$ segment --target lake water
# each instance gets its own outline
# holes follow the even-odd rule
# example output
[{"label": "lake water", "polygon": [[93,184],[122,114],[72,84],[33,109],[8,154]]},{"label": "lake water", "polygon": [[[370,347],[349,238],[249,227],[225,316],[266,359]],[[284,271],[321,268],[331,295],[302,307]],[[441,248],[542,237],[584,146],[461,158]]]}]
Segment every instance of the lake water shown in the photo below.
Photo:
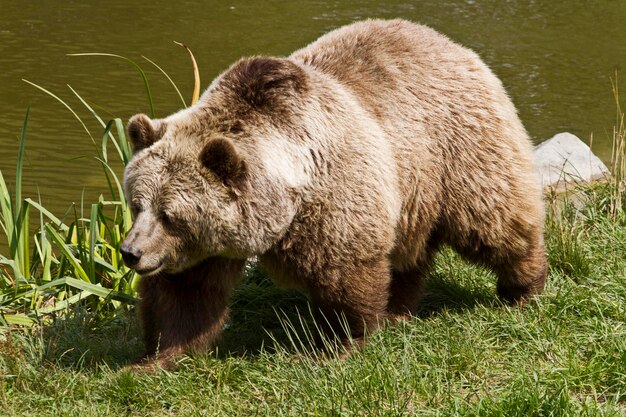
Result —
[{"label": "lake water", "polygon": [[[606,162],[610,157],[610,134],[616,117],[610,78],[626,63],[626,2],[615,0],[486,0],[401,2],[397,1],[218,1],[190,2],[115,0],[106,1],[32,1],[0,0],[0,169],[12,187],[18,139],[26,107],[31,106],[26,153],[24,184],[27,196],[36,197],[39,191],[43,204],[59,214],[84,194],[88,204],[106,189],[100,165],[93,159],[94,145],[67,108],[21,80],[27,79],[43,86],[67,101],[87,123],[98,142],[102,130],[67,87],[69,83],[106,119],[116,116],[126,120],[132,113],[150,112],[141,80],[134,68],[124,61],[101,57],[68,57],[68,53],[97,52],[117,53],[138,61],[146,69],[153,91],[157,116],[164,116],[180,108],[179,98],[168,81],[141,56],[154,60],[170,74],[189,101],[193,80],[187,53],[172,41],[183,41],[193,50],[199,63],[203,89],[218,74],[241,56],[261,54],[285,55],[339,26],[368,17],[391,18],[400,17],[427,24],[479,53],[503,81],[535,143],[567,130],[588,141],[593,133],[593,149]],[[626,83],[618,82],[626,92]]]}]

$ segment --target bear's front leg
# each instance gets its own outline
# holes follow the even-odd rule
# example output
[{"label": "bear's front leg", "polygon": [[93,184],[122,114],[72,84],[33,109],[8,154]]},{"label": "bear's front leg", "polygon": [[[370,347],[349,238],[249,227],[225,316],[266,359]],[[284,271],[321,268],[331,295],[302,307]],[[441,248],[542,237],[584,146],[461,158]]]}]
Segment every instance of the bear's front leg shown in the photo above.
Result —
[{"label": "bear's front leg", "polygon": [[350,348],[349,337],[358,344],[362,342],[364,337],[378,328],[387,316],[387,308],[391,275],[388,259],[384,258],[324,270],[316,277],[311,277],[310,284],[311,293],[317,315],[316,320],[332,340],[337,336],[345,347]]},{"label": "bear's front leg", "polygon": [[143,328],[146,353],[143,359],[144,363],[156,362],[166,364],[179,354],[205,351],[212,346],[220,332],[228,315],[228,299],[232,289],[240,279],[244,261],[215,258],[209,258],[198,265],[178,274],[161,274],[157,276],[142,278],[139,287],[139,301],[138,308]]}]

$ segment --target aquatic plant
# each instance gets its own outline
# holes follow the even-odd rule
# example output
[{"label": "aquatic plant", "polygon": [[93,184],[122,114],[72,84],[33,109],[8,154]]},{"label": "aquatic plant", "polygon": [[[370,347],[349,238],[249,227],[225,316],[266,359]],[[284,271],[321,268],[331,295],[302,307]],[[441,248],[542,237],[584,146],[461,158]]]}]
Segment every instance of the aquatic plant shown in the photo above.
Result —
[{"label": "aquatic plant", "polygon": [[[23,197],[22,192],[23,165],[30,109],[26,112],[19,144],[14,191],[10,191],[0,171],[0,224],[4,233],[9,251],[7,255],[0,254],[0,325],[13,325],[30,326],[41,321],[45,322],[72,306],[79,304],[86,305],[93,314],[116,315],[134,305],[139,277],[123,264],[119,249],[132,224],[131,213],[125,199],[120,179],[111,166],[111,156],[126,166],[132,155],[131,147],[126,137],[123,121],[119,117],[106,122],[78,92],[68,85],[70,91],[90,113],[102,129],[98,142],[86,123],[69,104],[58,95],[31,81],[23,80],[28,84],[51,96],[66,108],[81,125],[94,145],[94,157],[101,163],[108,188],[107,193],[101,195],[95,203],[70,206],[62,218],[57,217],[43,206],[40,201]],[[152,94],[146,74],[138,63],[120,55],[97,53],[72,54],[72,56],[99,56],[123,59],[137,69],[143,81],[151,112],[155,115]],[[191,51],[181,44],[190,53],[194,72],[194,88],[192,103],[198,100],[199,82],[198,67]],[[179,89],[168,74],[152,60],[143,57],[167,78],[180,96],[182,103],[186,104]],[[37,214],[37,224],[31,224],[33,212]],[[36,230],[31,238],[32,227]]]}]

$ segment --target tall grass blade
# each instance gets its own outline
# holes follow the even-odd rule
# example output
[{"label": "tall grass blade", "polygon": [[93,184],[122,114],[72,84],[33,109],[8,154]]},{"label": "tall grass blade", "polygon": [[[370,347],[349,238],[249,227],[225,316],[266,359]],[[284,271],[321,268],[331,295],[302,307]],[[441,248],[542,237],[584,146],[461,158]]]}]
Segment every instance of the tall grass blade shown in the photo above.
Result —
[{"label": "tall grass blade", "polygon": [[18,262],[22,273],[21,279],[29,280],[30,276],[29,232],[29,212],[28,203],[22,201],[22,182],[24,155],[27,127],[29,118],[30,108],[28,106],[23,124],[21,133],[16,170],[15,199],[15,209],[16,221],[14,227],[17,243],[17,249],[15,258]]},{"label": "tall grass blade", "polygon": [[[113,121],[109,121],[106,126],[105,131],[102,137],[102,145],[101,143],[102,151],[101,156],[104,161],[108,163],[108,149],[107,151],[108,133],[113,125]],[[113,186],[109,177],[109,174],[106,169],[105,170],[103,166],[103,169],[107,183],[108,188],[112,199],[115,199],[115,195]],[[121,156],[121,151],[119,150]]]},{"label": "tall grass blade", "polygon": [[125,166],[130,160],[132,156],[132,149],[130,144],[126,137],[125,130],[124,126],[120,118],[116,118],[114,119],[118,134],[119,144],[122,150],[123,156],[123,162]]},{"label": "tall grass blade", "polygon": [[[111,129],[107,129],[107,125],[92,107],[68,84],[67,85],[68,87],[87,109],[96,119],[105,130],[104,135],[110,137],[115,146],[120,150],[114,137],[110,130]],[[106,147],[102,150],[104,158],[106,159]]]},{"label": "tall grass blade", "polygon": [[[39,259],[42,266],[41,281],[45,281],[47,282],[51,280],[51,272],[52,252],[50,243],[49,243],[46,235],[45,228],[44,215],[42,211],[39,211],[39,218],[40,222],[39,231],[40,241],[35,240],[36,245],[39,252]],[[41,197],[38,189],[39,206],[41,206]]]},{"label": "tall grass blade", "polygon": [[128,232],[132,225],[132,219],[130,214],[130,210],[128,210],[127,203],[124,195],[124,191],[122,186],[114,172],[110,166],[103,160],[99,160],[103,165],[111,174],[116,184],[122,212],[124,216],[123,220],[124,232]]},{"label": "tall grass blade", "polygon": [[75,256],[70,245],[64,240],[50,224],[46,225],[46,230],[56,245],[67,260],[73,268],[75,273],[78,277],[84,281],[89,282],[90,280],[88,275],[85,271],[79,260]]},{"label": "tall grass blade", "polygon": [[150,63],[154,66],[166,77],[173,87],[177,93],[182,103],[183,107],[187,107],[187,105],[178,87],[169,75],[157,64],[155,62],[144,56],[141,57]]},{"label": "tall grass blade", "polygon": [[[18,266],[16,266],[16,262],[1,255],[0,256],[0,266],[4,265],[10,267],[13,271],[13,276],[17,278],[21,277],[21,273]],[[9,276],[7,277],[9,286],[14,288],[15,289],[17,288],[15,280]]]},{"label": "tall grass blade", "polygon": [[37,321],[23,314],[1,314],[2,317],[7,324],[12,325],[17,325],[21,326],[30,327],[34,326],[37,322]]},{"label": "tall grass blade", "polygon": [[90,294],[84,291],[77,294],[73,295],[66,299],[61,300],[52,306],[37,309],[30,313],[29,312],[29,316],[36,317],[40,315],[49,314],[58,311],[68,309],[72,305],[77,303],[82,300],[86,299]]},{"label": "tall grass blade", "polygon": [[623,211],[623,194],[626,187],[626,131],[625,116],[621,106],[619,94],[617,71],[613,80],[611,78],[612,87],[616,108],[616,120],[613,132],[611,151],[610,169],[611,173],[610,186],[610,211],[614,223]]},{"label": "tall grass blade", "polygon": [[122,155],[121,150],[114,139],[112,133],[111,135],[111,130],[113,126],[113,120],[111,120],[105,125],[105,129],[103,133],[101,145],[101,157],[108,163],[108,154],[107,147],[108,139],[106,138],[111,138],[113,142],[117,149],[121,159]]},{"label": "tall grass blade", "polygon": [[16,170],[16,175],[15,206],[15,213],[19,215],[21,207],[22,201],[22,184],[23,164],[25,144],[26,134],[30,110],[30,106],[27,109],[22,127],[20,141],[18,151],[18,156]]},{"label": "tall grass blade", "polygon": [[0,172],[0,208],[2,216],[2,226],[6,236],[7,240],[7,244],[11,249],[14,227],[14,223],[13,204],[11,199],[11,195],[8,190],[7,186],[1,171]]},{"label": "tall grass blade", "polygon": [[16,225],[18,240],[18,252],[19,254],[17,258],[19,260],[22,277],[20,277],[26,284],[30,278],[30,241],[29,218],[29,206],[25,200],[19,214],[18,222]]},{"label": "tall grass blade", "polygon": [[[27,286],[25,290],[18,293],[18,296],[24,298],[33,296],[34,294],[41,293],[45,291],[49,291],[55,288],[61,287],[66,284],[66,277],[62,278],[59,278],[44,284],[38,286],[34,288],[31,286]],[[5,294],[0,295],[0,305],[7,305],[16,298],[13,294]]]},{"label": "tall grass blade", "polygon": [[51,277],[51,273],[50,271],[52,258],[52,254],[50,245],[49,245],[45,236],[45,230],[40,230],[40,242],[36,239],[34,240],[36,248],[37,253],[39,257],[38,259],[42,267],[41,276],[38,280],[39,283],[44,282],[50,281]]},{"label": "tall grass blade", "polygon": [[33,86],[54,98],[55,99],[67,108],[80,123],[85,131],[89,136],[94,144],[96,143],[91,133],[83,121],[73,109],[64,101],[56,95],[43,87],[25,79],[21,80]]},{"label": "tall grass blade", "polygon": [[66,277],[65,282],[67,285],[85,292],[99,297],[103,299],[112,299],[133,305],[137,301],[134,297],[108,289],[103,287],[99,284],[94,284],[86,282],[70,277]]},{"label": "tall grass blade", "polygon": [[12,265],[15,275],[16,285],[27,281],[30,277],[29,228],[28,204],[22,201],[22,182],[23,166],[25,143],[27,127],[29,118],[30,108],[28,108],[23,123],[19,146],[16,168],[15,199],[12,204],[11,197],[3,177],[0,175],[0,188],[2,193],[0,204],[2,206],[3,224],[13,264]]},{"label": "tall grass blade", "polygon": [[125,167],[132,156],[132,150],[126,138],[124,126],[120,118],[116,118],[111,120],[106,124],[102,142],[102,155],[105,156],[105,160],[108,164],[108,158],[106,158],[107,152],[107,137],[109,136],[109,132],[115,127],[117,131],[118,139],[117,141],[112,137],[114,145],[118,153],[120,160]]},{"label": "tall grass blade", "polygon": [[151,115],[154,119],[156,113],[151,91],[147,77],[144,71],[141,66],[134,61],[126,57],[120,55],[107,53],[79,53],[75,54],[68,54],[68,56],[97,56],[112,57],[124,60],[134,66],[139,72],[143,82],[147,95],[149,103]]},{"label": "tall grass blade", "polygon": [[89,275],[91,278],[91,282],[96,282],[96,243],[99,239],[98,232],[98,212],[101,207],[97,204],[91,204],[91,217],[89,220]]},{"label": "tall grass blade", "polygon": [[43,214],[50,220],[52,221],[55,227],[64,232],[68,232],[69,227],[65,224],[58,218],[48,210],[44,208],[41,204],[29,198],[24,201],[27,201],[31,207],[32,206]]},{"label": "tall grass blade", "polygon": [[200,80],[199,69],[195,58],[192,52],[185,44],[178,42],[174,41],[174,43],[186,49],[190,56],[192,63],[194,74],[194,88],[191,103],[193,105],[197,102],[199,98],[200,86]]},{"label": "tall grass blade", "polygon": [[96,258],[95,249],[96,243],[98,240],[98,218],[99,204],[92,204],[91,208],[91,212],[89,234],[89,275],[92,282],[95,282],[95,256]]}]

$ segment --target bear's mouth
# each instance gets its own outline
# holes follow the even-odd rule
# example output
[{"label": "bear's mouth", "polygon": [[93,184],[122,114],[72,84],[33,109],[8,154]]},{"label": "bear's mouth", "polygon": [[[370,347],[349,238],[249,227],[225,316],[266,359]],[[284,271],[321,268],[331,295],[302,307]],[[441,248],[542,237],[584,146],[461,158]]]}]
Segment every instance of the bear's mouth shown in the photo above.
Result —
[{"label": "bear's mouth", "polygon": [[165,265],[166,264],[162,263],[160,264],[154,268],[140,269],[135,269],[135,272],[142,276],[143,277],[147,277],[152,276],[157,274],[163,270]]}]

